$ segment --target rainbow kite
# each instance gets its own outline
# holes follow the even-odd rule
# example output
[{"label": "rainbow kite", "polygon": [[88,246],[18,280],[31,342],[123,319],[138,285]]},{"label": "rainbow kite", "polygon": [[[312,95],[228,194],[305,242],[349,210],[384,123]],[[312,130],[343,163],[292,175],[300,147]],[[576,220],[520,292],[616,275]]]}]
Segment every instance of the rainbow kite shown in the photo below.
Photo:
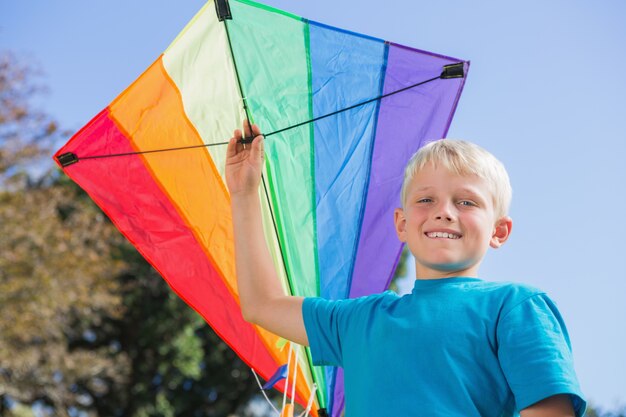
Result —
[{"label": "rainbow kite", "polygon": [[[393,210],[400,205],[399,196],[404,167],[409,157],[427,140],[445,137],[464,83],[468,63],[320,24],[247,0],[218,0],[207,3],[161,56],[143,74],[56,153],[55,158],[64,171],[87,192],[184,301],[197,311],[249,366],[267,380],[290,359],[288,349],[281,349],[280,338],[243,320],[238,303],[229,194],[224,181],[225,142],[246,117],[258,124],[266,135],[266,164],[261,192],[267,241],[287,293],[336,299],[360,296],[385,290],[389,283],[402,248],[393,231]],[[342,370],[311,365],[308,351],[298,346],[294,399],[304,405],[313,400],[312,414],[339,416],[344,406]],[[284,378],[276,387],[286,391]]]}]

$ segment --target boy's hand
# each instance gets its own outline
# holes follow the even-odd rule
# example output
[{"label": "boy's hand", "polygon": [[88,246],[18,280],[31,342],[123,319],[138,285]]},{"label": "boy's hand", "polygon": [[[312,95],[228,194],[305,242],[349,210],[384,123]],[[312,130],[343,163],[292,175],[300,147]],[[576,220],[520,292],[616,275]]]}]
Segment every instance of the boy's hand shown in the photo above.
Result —
[{"label": "boy's hand", "polygon": [[247,138],[253,133],[255,137],[252,143],[244,145],[238,141],[242,138],[242,131],[236,130],[228,145],[226,163],[226,181],[231,197],[237,278],[240,304],[243,316],[248,321],[254,323],[280,336],[302,345],[309,345],[302,315],[303,298],[285,295],[276,272],[264,235],[261,206],[258,189],[262,173],[264,156],[263,145],[263,138],[258,127],[253,125],[250,133],[250,126],[245,122],[244,133]]},{"label": "boy's hand", "polygon": [[[255,125],[251,126],[254,137],[252,144],[243,144],[239,142],[242,138],[242,131],[238,129],[234,131],[234,135],[230,140],[227,149],[226,165],[225,169],[226,177],[226,182],[231,196],[246,195],[253,193],[257,193],[263,167],[264,154],[263,143],[263,138],[259,128]],[[249,123],[244,123],[244,131],[246,138],[251,136]]]}]

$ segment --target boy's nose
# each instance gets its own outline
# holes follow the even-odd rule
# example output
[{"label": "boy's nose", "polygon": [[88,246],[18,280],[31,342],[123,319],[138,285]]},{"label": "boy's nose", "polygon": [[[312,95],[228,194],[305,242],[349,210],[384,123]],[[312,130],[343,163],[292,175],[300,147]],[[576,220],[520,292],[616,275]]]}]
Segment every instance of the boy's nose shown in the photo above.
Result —
[{"label": "boy's nose", "polygon": [[448,203],[444,203],[442,202],[436,209],[434,213],[435,219],[439,221],[446,221],[450,222],[453,221],[454,217],[453,212],[453,208]]},{"label": "boy's nose", "polygon": [[435,217],[437,221],[438,220],[443,220],[452,221],[452,217],[449,215],[439,215]]}]

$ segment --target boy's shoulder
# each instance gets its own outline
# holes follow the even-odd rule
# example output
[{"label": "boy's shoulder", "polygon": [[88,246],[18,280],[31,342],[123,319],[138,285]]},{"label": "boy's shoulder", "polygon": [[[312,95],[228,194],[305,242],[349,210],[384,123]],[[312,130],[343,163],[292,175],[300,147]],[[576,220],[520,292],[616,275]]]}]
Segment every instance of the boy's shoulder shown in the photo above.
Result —
[{"label": "boy's shoulder", "polygon": [[429,281],[422,281],[416,280],[411,294],[435,293],[448,296],[451,293],[456,293],[460,295],[473,296],[503,297],[507,299],[517,300],[531,297],[539,295],[546,295],[545,291],[524,283],[504,281],[490,281],[477,278],[448,278]]},{"label": "boy's shoulder", "polygon": [[453,279],[439,280],[443,285],[428,285],[430,284],[417,281],[411,293],[403,295],[400,295],[393,291],[389,290],[352,299],[338,300],[339,303],[345,302],[348,303],[368,305],[383,305],[400,301],[404,298],[413,294],[423,294],[425,289],[446,293],[452,291],[471,296],[481,294],[498,298],[502,298],[509,302],[521,301],[536,296],[546,296],[546,292],[533,286],[523,283],[503,281],[488,281],[480,279]]},{"label": "boy's shoulder", "polygon": [[490,281],[480,280],[475,282],[473,286],[476,291],[487,292],[485,293],[493,292],[515,299],[523,299],[539,295],[545,295],[546,292],[538,288],[524,283],[504,281],[501,282],[497,281]]},{"label": "boy's shoulder", "polygon": [[499,305],[501,312],[505,314],[510,311],[526,303],[536,300],[541,300],[541,304],[547,301],[550,305],[552,302],[546,292],[531,285],[515,282],[507,282],[487,281],[481,280],[474,283],[471,287],[470,293],[473,291],[478,299],[487,299],[491,303]]},{"label": "boy's shoulder", "polygon": [[327,300],[319,298],[306,299],[305,304],[320,306],[341,316],[353,317],[359,314],[365,315],[389,313],[393,315],[404,308],[413,309],[415,303],[424,306],[433,304],[443,308],[447,305],[457,308],[462,305],[469,309],[483,309],[497,315],[502,316],[524,304],[532,303],[535,298],[541,303],[547,302],[552,304],[545,292],[530,285],[513,282],[501,282],[467,278],[450,278],[439,280],[416,282],[412,292],[402,295],[389,290],[383,292],[350,299],[334,300]]}]

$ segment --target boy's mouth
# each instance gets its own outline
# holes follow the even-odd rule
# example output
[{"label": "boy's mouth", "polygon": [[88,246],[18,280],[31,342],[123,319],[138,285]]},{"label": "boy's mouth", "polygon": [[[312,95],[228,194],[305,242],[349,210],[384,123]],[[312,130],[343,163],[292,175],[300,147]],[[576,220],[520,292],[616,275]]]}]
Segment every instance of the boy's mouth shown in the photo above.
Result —
[{"label": "boy's mouth", "polygon": [[426,233],[425,233],[427,237],[432,238],[437,238],[456,239],[460,239],[462,235],[451,232],[428,232]]}]

